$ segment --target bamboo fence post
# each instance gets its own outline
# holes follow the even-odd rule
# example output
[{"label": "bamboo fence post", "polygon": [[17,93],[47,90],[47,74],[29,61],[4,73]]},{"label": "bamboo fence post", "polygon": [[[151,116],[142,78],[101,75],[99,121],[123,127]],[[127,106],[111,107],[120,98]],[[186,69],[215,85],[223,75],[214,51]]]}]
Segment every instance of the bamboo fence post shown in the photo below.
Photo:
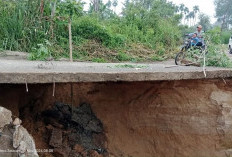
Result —
[{"label": "bamboo fence post", "polygon": [[71,20],[69,17],[69,22],[68,26],[69,32],[69,42],[70,56],[70,61],[73,62],[73,58],[72,47],[72,37],[71,24]]}]

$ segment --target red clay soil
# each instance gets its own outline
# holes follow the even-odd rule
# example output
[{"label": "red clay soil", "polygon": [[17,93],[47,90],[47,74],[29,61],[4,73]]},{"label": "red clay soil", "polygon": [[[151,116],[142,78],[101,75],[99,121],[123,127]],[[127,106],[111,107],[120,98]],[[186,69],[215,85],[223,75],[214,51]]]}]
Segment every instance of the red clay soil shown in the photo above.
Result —
[{"label": "red clay soil", "polygon": [[[188,157],[201,156],[208,157],[217,156],[219,157],[231,155],[232,143],[232,80],[226,80],[226,84],[221,80],[186,80],[184,81],[140,82],[127,83],[129,82],[121,82],[115,83],[111,82],[105,83],[81,83],[73,84],[73,105],[77,107],[84,102],[90,104],[93,111],[103,124],[104,130],[106,137],[105,145],[110,156],[117,156],[150,157]],[[19,115],[23,120],[23,125],[31,133],[35,140],[37,149],[50,148],[47,129],[44,123],[35,117],[46,110],[51,109],[56,101],[68,104],[71,104],[71,84],[56,84],[55,97],[52,97],[52,85],[49,84],[37,85],[29,85],[29,93],[26,93],[24,85],[0,85],[0,105],[10,109],[14,115]],[[40,156],[52,156],[52,154],[41,153]]]}]

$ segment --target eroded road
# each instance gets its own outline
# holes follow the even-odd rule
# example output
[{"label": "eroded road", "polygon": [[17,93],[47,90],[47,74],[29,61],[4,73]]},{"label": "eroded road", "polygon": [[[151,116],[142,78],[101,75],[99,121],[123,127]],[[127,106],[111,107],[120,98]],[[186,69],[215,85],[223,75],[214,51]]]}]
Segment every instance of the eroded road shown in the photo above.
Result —
[{"label": "eroded road", "polygon": [[41,83],[64,82],[91,82],[114,81],[144,81],[167,80],[179,80],[194,79],[217,78],[228,78],[232,77],[232,69],[210,67],[206,67],[206,78],[203,72],[203,67],[185,66],[175,66],[173,61],[168,61],[156,63],[145,63],[141,64],[131,63],[97,63],[79,62],[57,61],[29,61],[24,59],[18,60],[13,59],[8,57],[0,57],[0,83]]}]

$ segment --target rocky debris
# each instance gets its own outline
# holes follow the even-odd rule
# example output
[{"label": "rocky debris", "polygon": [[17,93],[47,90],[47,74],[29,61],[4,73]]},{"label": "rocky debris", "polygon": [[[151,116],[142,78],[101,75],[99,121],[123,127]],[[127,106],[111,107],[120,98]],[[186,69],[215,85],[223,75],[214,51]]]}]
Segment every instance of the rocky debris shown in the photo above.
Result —
[{"label": "rocky debris", "polygon": [[[103,148],[107,147],[107,140],[105,134],[101,133],[96,134],[95,132],[93,135],[93,141],[91,142],[95,143],[93,144],[99,148]],[[104,150],[100,149],[98,149],[98,152],[104,152]]]},{"label": "rocky debris", "polygon": [[98,153],[96,150],[91,150],[90,152],[90,156],[93,157],[103,157],[103,155]]},{"label": "rocky debris", "polygon": [[[12,143],[13,137],[14,128],[10,124],[12,121],[12,117],[11,119],[12,114],[10,110],[8,110],[5,108],[4,107],[0,107],[0,150],[16,150],[13,147]],[[15,152],[0,152],[0,157],[17,157],[17,153]]]},{"label": "rocky debris", "polygon": [[70,147],[62,146],[58,148],[55,148],[54,151],[54,155],[57,157],[69,157],[70,156],[71,148]]},{"label": "rocky debris", "polygon": [[8,110],[2,107],[0,107],[0,123],[1,127],[0,138],[0,150],[6,151],[4,152],[0,152],[0,157],[38,157],[34,141],[32,137],[27,131],[24,127],[21,126],[22,121],[18,118],[16,118],[12,123],[12,117],[11,119],[12,113]]},{"label": "rocky debris", "polygon": [[33,138],[23,126],[21,126],[22,121],[18,118],[16,118],[13,122],[14,127],[15,129],[13,135],[13,146],[19,153],[19,157],[39,157],[37,153],[35,143]]},{"label": "rocky debris", "polygon": [[[15,150],[15,149],[12,144],[13,136],[14,129],[12,125],[5,125],[2,130],[0,138],[0,150]],[[17,153],[15,152],[0,152],[0,157],[17,157]]]},{"label": "rocky debris", "polygon": [[91,131],[89,132],[94,132],[99,133],[103,131],[103,127],[101,122],[100,121],[95,115],[92,111],[89,105],[87,104],[83,104],[78,108],[74,108],[73,110],[72,121],[73,121],[82,127],[86,132]]},{"label": "rocky debris", "polygon": [[80,153],[84,151],[84,149],[81,145],[77,144],[76,144],[73,149],[74,150],[78,153]]},{"label": "rocky debris", "polygon": [[63,146],[62,145],[62,130],[54,128],[52,131],[51,138],[49,144],[51,146],[55,147],[55,148]]},{"label": "rocky debris", "polygon": [[1,132],[5,125],[10,124],[12,121],[12,117],[11,119],[12,115],[11,111],[10,111],[3,107],[0,107],[0,132]]},{"label": "rocky debris", "polygon": [[69,153],[69,157],[82,157],[82,155],[78,153],[75,153],[77,152],[73,150]]},{"label": "rocky debris", "polygon": [[81,157],[90,156],[94,156],[98,157],[103,156],[107,156],[106,145],[106,139],[101,121],[99,120],[93,112],[90,105],[85,103],[82,104],[78,107],[71,107],[70,105],[57,102],[52,109],[43,112],[42,115],[44,117],[44,121],[47,127],[46,127],[51,133],[51,137],[49,141],[49,145],[54,149],[54,153],[56,156],[69,157],[73,157],[77,156]]}]

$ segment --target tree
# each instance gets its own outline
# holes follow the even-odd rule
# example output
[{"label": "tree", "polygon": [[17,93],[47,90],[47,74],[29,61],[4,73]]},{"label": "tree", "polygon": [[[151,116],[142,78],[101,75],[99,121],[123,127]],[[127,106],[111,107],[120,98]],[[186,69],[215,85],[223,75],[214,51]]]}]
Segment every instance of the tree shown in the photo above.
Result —
[{"label": "tree", "polygon": [[182,5],[181,3],[178,9],[183,19],[185,6],[182,2]]},{"label": "tree", "polygon": [[169,18],[174,16],[174,15],[177,11],[177,6],[175,5],[171,2],[167,2],[167,0],[158,0],[154,1],[154,2],[151,9],[153,9],[151,10],[157,13],[157,15],[158,15],[163,18]]},{"label": "tree", "polygon": [[189,23],[190,26],[192,26],[194,22],[195,16],[195,15],[194,11],[193,11],[189,12],[189,14],[187,16]]},{"label": "tree", "polygon": [[204,31],[206,31],[210,28],[211,24],[210,21],[210,17],[208,15],[201,13],[199,16],[199,24],[203,26]]},{"label": "tree", "polygon": [[182,4],[180,4],[179,9],[180,12],[183,13],[185,8],[185,6],[182,2]]},{"label": "tree", "polygon": [[99,10],[99,8],[100,0],[92,0],[92,3],[94,12],[98,12]]},{"label": "tree", "polygon": [[186,23],[185,20],[189,21],[187,20],[190,18],[186,15],[189,13],[189,10],[186,6],[184,9],[185,18],[184,19],[184,23]]},{"label": "tree", "polygon": [[83,12],[83,3],[82,1],[70,0],[62,1],[62,0],[57,3],[57,8],[56,12],[60,15],[58,16],[66,16],[68,18],[72,19],[74,15],[75,16],[81,16]]},{"label": "tree", "polygon": [[223,31],[223,29],[228,29],[230,23],[231,25],[232,23],[232,0],[215,0],[216,12],[216,16],[218,20],[218,21],[222,23],[221,26],[221,31]]},{"label": "tree", "polygon": [[143,7],[147,9],[148,10],[150,10],[153,2],[155,1],[153,0],[142,0],[142,3]]},{"label": "tree", "polygon": [[[112,10],[111,11],[111,7],[113,4],[111,0],[108,0],[108,1],[105,5],[102,0],[98,0],[98,2],[97,3],[93,3],[97,1],[96,0],[92,0],[90,4],[89,11],[87,12],[92,13],[96,13],[98,17],[100,17],[102,19],[107,19],[115,16]],[[97,6],[97,7],[95,6],[96,4]]]},{"label": "tree", "polygon": [[118,4],[118,0],[113,0],[113,3],[112,4],[114,8],[114,12],[116,13],[116,8]]},{"label": "tree", "polygon": [[193,11],[195,15],[194,24],[195,26],[196,23],[197,15],[199,12],[200,11],[199,6],[198,7],[197,5],[193,7]]},{"label": "tree", "polygon": [[112,4],[111,0],[108,0],[108,3],[107,1],[106,5],[109,9],[112,5]]}]

